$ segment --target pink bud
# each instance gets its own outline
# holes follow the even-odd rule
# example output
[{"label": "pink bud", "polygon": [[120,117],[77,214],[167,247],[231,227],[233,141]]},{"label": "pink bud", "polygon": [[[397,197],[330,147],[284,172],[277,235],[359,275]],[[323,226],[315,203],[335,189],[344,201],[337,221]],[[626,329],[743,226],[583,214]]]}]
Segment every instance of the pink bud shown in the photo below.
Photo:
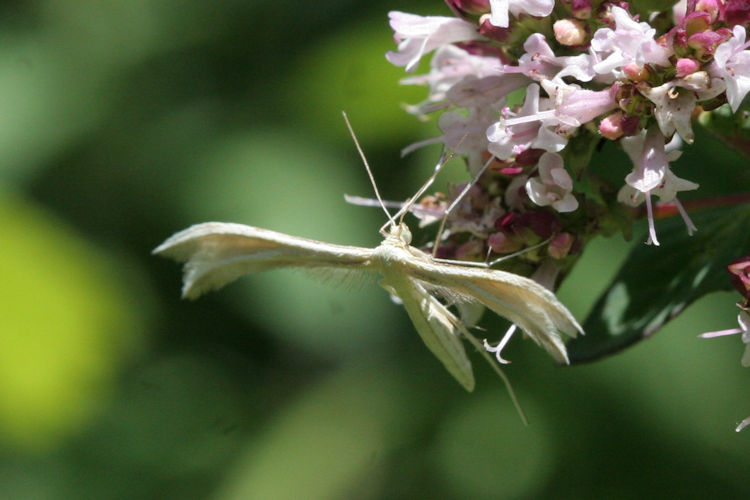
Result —
[{"label": "pink bud", "polygon": [[697,11],[686,16],[683,22],[683,26],[689,36],[699,32],[709,30],[713,22],[710,13],[701,11]]},{"label": "pink bud", "polygon": [[485,14],[480,18],[479,25],[479,33],[486,37],[499,42],[506,42],[510,37],[511,29],[510,27],[506,28],[494,26],[490,21],[490,14]]},{"label": "pink bud", "polygon": [[714,53],[717,47],[731,37],[732,33],[727,30],[721,29],[715,31],[708,30],[697,33],[689,37],[688,40],[687,45],[695,50],[699,57],[706,54],[710,55]]},{"label": "pink bud", "polygon": [[571,9],[574,17],[584,20],[590,18],[592,12],[592,8],[590,0],[571,0]]},{"label": "pink bud", "polygon": [[647,69],[638,65],[634,63],[630,63],[623,66],[623,70],[629,79],[635,82],[639,82],[643,81],[647,79],[649,75]]},{"label": "pink bud", "polygon": [[515,162],[520,165],[525,166],[536,165],[539,161],[540,157],[546,152],[543,149],[529,148],[516,155]]},{"label": "pink bud", "polygon": [[498,254],[508,254],[520,250],[522,246],[520,239],[503,231],[491,234],[488,238],[487,242],[492,251]]},{"label": "pink bud", "polygon": [[[722,6],[720,0],[698,0],[695,5],[695,11],[700,11],[708,13],[710,16],[710,23],[716,22],[721,10]],[[733,3],[731,0],[727,4]]]},{"label": "pink bud", "polygon": [[507,230],[512,228],[519,214],[516,212],[508,212],[497,219],[494,224],[495,229],[499,230]]},{"label": "pink bud", "polygon": [[560,230],[562,225],[557,216],[553,213],[547,210],[540,210],[536,211],[526,211],[517,218],[516,227],[529,227],[535,234],[544,239],[548,238]]},{"label": "pink bud", "polygon": [[750,299],[750,256],[740,258],[736,259],[726,268],[731,275],[730,280],[732,284],[746,299]]},{"label": "pink bud", "polygon": [[727,24],[731,28],[739,24],[747,24],[750,19],[750,3],[745,0],[726,0],[724,8],[724,17]]},{"label": "pink bud", "polygon": [[622,124],[624,115],[622,112],[618,111],[606,117],[601,122],[599,128],[600,134],[607,139],[616,140],[623,136]]},{"label": "pink bud", "polygon": [[491,12],[490,11],[490,7],[489,0],[445,0],[447,5],[458,15],[462,16],[467,15],[479,15]]},{"label": "pink bud", "polygon": [[575,239],[570,233],[563,232],[554,237],[548,246],[548,252],[550,256],[556,259],[560,259],[566,257],[569,253]]},{"label": "pink bud", "polygon": [[676,71],[676,75],[678,78],[682,78],[699,70],[700,68],[700,63],[693,59],[689,58],[679,58],[675,65]]}]

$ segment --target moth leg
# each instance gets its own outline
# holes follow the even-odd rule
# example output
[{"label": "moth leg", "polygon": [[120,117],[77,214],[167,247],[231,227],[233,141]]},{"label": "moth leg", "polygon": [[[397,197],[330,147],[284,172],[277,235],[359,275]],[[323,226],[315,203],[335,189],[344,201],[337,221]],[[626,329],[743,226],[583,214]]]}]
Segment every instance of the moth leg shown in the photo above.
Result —
[{"label": "moth leg", "polygon": [[483,344],[486,351],[494,354],[497,360],[501,364],[510,364],[510,361],[503,358],[502,355],[502,351],[510,340],[513,335],[517,329],[517,324],[512,324],[508,329],[502,338],[497,345],[491,346],[485,339]]}]

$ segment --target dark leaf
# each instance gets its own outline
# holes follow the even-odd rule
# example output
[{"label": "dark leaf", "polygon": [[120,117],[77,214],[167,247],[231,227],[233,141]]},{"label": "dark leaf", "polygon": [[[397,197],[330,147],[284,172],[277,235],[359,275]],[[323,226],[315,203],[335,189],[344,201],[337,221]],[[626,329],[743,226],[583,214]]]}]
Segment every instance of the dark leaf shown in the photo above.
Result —
[{"label": "dark leaf", "polygon": [[570,363],[582,363],[615,353],[651,335],[700,297],[715,291],[732,289],[726,267],[734,259],[750,253],[750,205],[729,208],[725,207],[696,212],[692,217],[699,230],[692,236],[688,236],[684,223],[680,217],[657,221],[657,233],[661,246],[638,245],[633,250],[610,286],[599,299],[583,325],[586,335],[578,338],[568,344]]}]

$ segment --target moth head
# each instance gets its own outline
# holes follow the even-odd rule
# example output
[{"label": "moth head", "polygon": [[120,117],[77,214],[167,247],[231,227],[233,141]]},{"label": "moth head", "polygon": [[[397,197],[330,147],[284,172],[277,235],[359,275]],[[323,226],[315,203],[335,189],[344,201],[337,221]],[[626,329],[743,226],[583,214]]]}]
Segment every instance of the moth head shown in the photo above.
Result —
[{"label": "moth head", "polygon": [[412,235],[410,230],[407,225],[402,222],[397,224],[392,224],[390,230],[390,236],[395,238],[407,245],[411,244],[412,239]]}]

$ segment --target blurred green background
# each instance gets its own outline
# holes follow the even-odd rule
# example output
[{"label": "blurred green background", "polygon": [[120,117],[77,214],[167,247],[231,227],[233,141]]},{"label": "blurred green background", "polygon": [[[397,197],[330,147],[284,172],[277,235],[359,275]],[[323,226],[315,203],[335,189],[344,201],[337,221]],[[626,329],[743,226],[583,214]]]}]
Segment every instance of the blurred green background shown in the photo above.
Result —
[{"label": "blurred green background", "polygon": [[[653,338],[615,357],[590,365],[560,369],[536,346],[517,337],[506,353],[513,361],[506,371],[531,422],[524,428],[500,382],[478,356],[473,356],[478,383],[474,394],[465,393],[421,343],[405,315],[374,282],[328,287],[301,273],[282,271],[253,276],[195,302],[179,300],[180,267],[149,252],[173,232],[207,220],[235,221],[337,243],[372,246],[379,242],[380,210],[346,205],[343,193],[371,196],[370,185],[340,116],[346,109],[387,199],[404,199],[419,186],[440,152],[433,148],[400,160],[399,148],[436,133],[435,123],[419,123],[400,109],[425,97],[424,89],[397,86],[402,71],[387,64],[383,53],[394,46],[386,15],[391,9],[449,15],[441,1],[237,1],[0,1],[0,480],[0,499],[41,499],[470,498],[693,497],[748,498],[750,430],[736,435],[734,425],[750,413],[750,373],[740,367],[742,345],[738,337],[707,341],[695,337],[704,331],[735,327],[735,296],[723,293],[702,300]],[[633,244],[616,239],[594,241],[559,295],[581,320]],[[704,149],[680,161],[703,162],[712,152]],[[505,327],[500,320],[487,317],[484,324],[491,332]],[[462,178],[459,164],[447,177]]]}]

